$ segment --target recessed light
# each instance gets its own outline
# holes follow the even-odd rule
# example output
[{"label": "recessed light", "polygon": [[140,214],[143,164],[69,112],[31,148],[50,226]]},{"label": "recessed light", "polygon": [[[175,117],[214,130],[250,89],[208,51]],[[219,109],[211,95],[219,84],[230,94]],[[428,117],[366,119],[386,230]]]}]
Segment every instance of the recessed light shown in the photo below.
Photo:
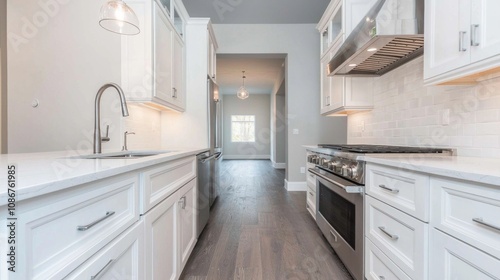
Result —
[{"label": "recessed light", "polygon": [[377,48],[370,48],[366,50],[369,52],[373,52],[377,50]]},{"label": "recessed light", "polygon": [[356,64],[352,63],[354,64],[350,64],[347,66],[351,67],[354,67],[358,65]]}]

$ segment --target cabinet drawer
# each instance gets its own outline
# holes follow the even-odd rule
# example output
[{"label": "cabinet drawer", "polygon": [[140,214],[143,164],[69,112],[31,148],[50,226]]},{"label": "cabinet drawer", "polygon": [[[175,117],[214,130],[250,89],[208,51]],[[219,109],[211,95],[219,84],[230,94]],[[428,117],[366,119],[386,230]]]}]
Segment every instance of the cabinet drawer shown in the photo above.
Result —
[{"label": "cabinet drawer", "polygon": [[366,236],[379,248],[399,267],[408,275],[413,279],[427,279],[427,263],[424,259],[427,252],[428,244],[428,225],[386,204],[368,196],[366,198],[366,214],[365,218],[366,226]]},{"label": "cabinet drawer", "polygon": [[77,279],[144,279],[144,275],[143,238],[144,238],[142,222],[139,222],[97,253],[97,254],[80,266],[69,275],[63,279]]},{"label": "cabinet drawer", "polygon": [[475,184],[453,180],[432,178],[431,183],[431,195],[432,199],[431,220],[431,224],[435,227],[453,236],[500,259],[500,189],[496,186],[490,186],[477,183]]},{"label": "cabinet drawer", "polygon": [[431,229],[430,266],[430,279],[451,280],[498,280],[500,273],[500,260],[493,257],[466,244],[436,229]]},{"label": "cabinet drawer", "polygon": [[173,161],[153,167],[143,173],[143,182],[144,186],[141,189],[141,214],[145,213],[177,190],[196,176],[196,164],[195,157],[189,157]]},{"label": "cabinet drawer", "polygon": [[379,249],[367,238],[365,240],[365,275],[366,279],[371,280],[378,280],[382,279],[387,280],[412,280]]},{"label": "cabinet drawer", "polygon": [[379,199],[396,208],[425,222],[429,222],[429,201],[430,197],[429,182],[429,176],[415,172],[412,172],[400,169],[377,165],[367,164],[366,191],[369,195]]},{"label": "cabinet drawer", "polygon": [[316,175],[308,171],[306,173],[307,181],[306,179],[308,187],[312,189],[315,193],[316,187]]},{"label": "cabinet drawer", "polygon": [[316,192],[312,190],[310,186],[307,187],[306,200],[306,208],[313,218],[316,219]]},{"label": "cabinet drawer", "polygon": [[81,186],[81,188],[89,187],[89,191],[25,213],[19,221],[20,252],[26,252],[25,256],[26,272],[25,279],[47,279],[60,278],[70,272],[131,225],[139,219],[138,206],[138,176],[136,172],[134,175],[121,176],[91,184]]}]

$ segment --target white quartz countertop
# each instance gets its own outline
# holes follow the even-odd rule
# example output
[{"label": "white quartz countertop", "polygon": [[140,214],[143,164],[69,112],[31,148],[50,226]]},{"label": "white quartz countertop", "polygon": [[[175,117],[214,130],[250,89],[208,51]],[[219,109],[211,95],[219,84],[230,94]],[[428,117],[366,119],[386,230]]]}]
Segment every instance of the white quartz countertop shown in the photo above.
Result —
[{"label": "white quartz countertop", "polygon": [[[434,154],[369,154],[359,158],[369,163],[374,163],[410,170],[436,175],[453,178],[500,186],[500,159],[489,158],[454,156],[446,156]],[[331,150],[318,147],[314,145],[307,145],[303,147],[307,150],[325,154],[332,154]]]},{"label": "white quartz countertop", "polygon": [[411,154],[403,155],[370,155],[364,156],[364,160],[369,163],[375,163],[431,174],[459,179],[500,186],[500,159],[489,158],[454,156],[425,155],[423,154]]},{"label": "white quartz countertop", "polygon": [[206,148],[183,148],[181,149],[173,149],[169,152],[157,155],[139,158],[121,159],[86,159],[76,158],[76,156],[89,154],[76,151],[53,152],[39,153],[11,154],[0,155],[0,160],[2,168],[0,178],[0,206],[7,204],[8,182],[8,171],[7,167],[12,164],[16,165],[16,181],[15,188],[17,201],[26,199],[50,193],[56,191],[97,180],[158,164],[184,157],[197,154],[209,150]]}]

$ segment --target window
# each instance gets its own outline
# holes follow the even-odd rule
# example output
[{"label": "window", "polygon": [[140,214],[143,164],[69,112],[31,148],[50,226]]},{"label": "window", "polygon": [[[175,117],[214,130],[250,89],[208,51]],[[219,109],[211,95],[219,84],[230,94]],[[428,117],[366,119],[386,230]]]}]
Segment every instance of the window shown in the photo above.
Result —
[{"label": "window", "polygon": [[231,115],[231,142],[255,142],[255,115]]}]

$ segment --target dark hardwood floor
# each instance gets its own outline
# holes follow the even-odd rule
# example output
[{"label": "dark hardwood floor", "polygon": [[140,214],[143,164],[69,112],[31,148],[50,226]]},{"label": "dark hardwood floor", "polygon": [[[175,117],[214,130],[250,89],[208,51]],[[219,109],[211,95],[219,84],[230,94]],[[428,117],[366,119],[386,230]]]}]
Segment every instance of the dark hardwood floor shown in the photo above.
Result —
[{"label": "dark hardwood floor", "polygon": [[284,171],[273,169],[269,160],[224,160],[221,167],[221,185],[220,194],[212,209],[210,220],[202,233],[180,279],[215,279],[219,280],[232,279],[321,279],[336,280],[351,279],[345,268],[324,238],[305,207],[306,192],[287,192],[284,188]]}]

